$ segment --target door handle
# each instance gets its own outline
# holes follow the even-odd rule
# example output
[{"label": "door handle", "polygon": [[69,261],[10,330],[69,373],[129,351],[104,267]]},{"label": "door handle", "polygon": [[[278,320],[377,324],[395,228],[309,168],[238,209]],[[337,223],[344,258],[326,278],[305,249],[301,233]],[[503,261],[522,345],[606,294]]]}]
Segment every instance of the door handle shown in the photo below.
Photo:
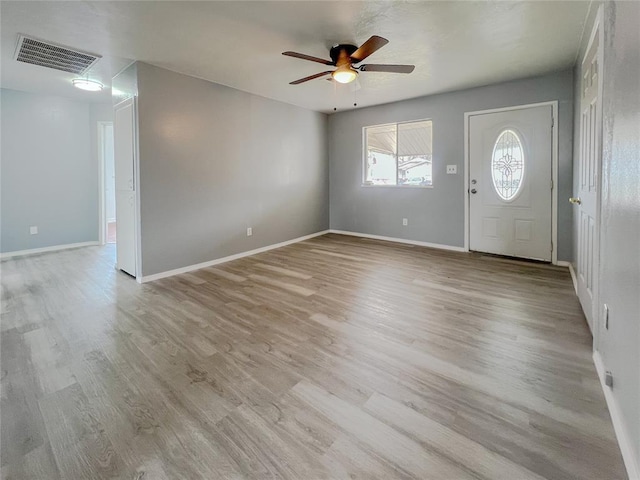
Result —
[{"label": "door handle", "polygon": [[474,187],[474,189],[472,189],[471,188],[470,193],[475,194],[477,193],[477,191]]},{"label": "door handle", "polygon": [[578,197],[570,197],[569,200],[570,203],[576,205],[581,205],[581,199]]}]

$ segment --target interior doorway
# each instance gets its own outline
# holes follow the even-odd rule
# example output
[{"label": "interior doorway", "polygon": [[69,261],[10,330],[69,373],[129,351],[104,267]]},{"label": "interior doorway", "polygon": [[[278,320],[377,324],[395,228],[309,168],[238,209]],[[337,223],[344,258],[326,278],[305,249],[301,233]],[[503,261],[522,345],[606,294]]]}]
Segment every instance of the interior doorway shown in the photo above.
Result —
[{"label": "interior doorway", "polygon": [[101,221],[101,243],[115,244],[117,233],[116,215],[115,172],[114,141],[114,128],[112,122],[99,122],[99,129],[102,180],[101,183],[102,202]]}]

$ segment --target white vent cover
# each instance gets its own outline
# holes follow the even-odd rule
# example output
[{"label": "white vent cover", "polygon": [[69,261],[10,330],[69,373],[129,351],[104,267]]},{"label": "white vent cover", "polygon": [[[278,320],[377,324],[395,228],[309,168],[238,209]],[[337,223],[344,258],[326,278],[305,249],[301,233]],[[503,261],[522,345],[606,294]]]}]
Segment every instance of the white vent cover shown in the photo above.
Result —
[{"label": "white vent cover", "polygon": [[18,61],[81,75],[83,74],[98,61],[102,57],[85,52],[82,52],[46,42],[41,40],[20,35],[18,39],[18,44],[16,50],[15,59]]}]

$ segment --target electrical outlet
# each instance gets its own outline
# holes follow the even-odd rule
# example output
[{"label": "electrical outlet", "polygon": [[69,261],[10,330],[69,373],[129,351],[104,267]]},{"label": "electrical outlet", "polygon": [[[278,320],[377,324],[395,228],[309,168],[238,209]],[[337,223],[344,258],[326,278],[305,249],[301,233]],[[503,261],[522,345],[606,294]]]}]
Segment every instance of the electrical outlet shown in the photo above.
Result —
[{"label": "electrical outlet", "polygon": [[31,235],[35,235],[38,234],[38,227],[36,226],[30,226],[30,233]]},{"label": "electrical outlet", "polygon": [[408,220],[407,218],[403,218],[402,222],[403,226],[408,226]]},{"label": "electrical outlet", "polygon": [[247,234],[248,238],[250,236],[252,236],[252,227],[248,227],[247,230]]},{"label": "electrical outlet", "polygon": [[611,388],[613,388],[613,377],[611,371],[606,371],[605,376],[605,385],[606,385]]},{"label": "electrical outlet", "polygon": [[604,307],[604,319],[605,329],[609,330],[609,308],[607,304],[605,302]]},{"label": "electrical outlet", "polygon": [[446,173],[449,174],[457,174],[457,165],[447,165],[446,168]]}]

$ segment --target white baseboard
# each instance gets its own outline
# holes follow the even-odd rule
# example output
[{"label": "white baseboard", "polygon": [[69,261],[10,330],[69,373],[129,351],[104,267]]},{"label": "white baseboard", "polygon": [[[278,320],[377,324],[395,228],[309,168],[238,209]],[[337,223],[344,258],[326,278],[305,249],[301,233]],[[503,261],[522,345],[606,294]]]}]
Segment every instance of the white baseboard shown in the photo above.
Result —
[{"label": "white baseboard", "polygon": [[577,284],[577,277],[575,271],[571,262],[565,261],[557,261],[556,265],[559,266],[566,267],[569,269],[571,276],[575,292],[578,293]]},{"label": "white baseboard", "polygon": [[626,467],[629,480],[640,480],[640,463],[636,457],[632,440],[629,436],[627,429],[623,421],[615,398],[611,388],[605,385],[605,368],[601,356],[598,351],[594,351],[593,356],[594,363],[599,377],[613,425],[614,429],[622,455]]},{"label": "white baseboard", "polygon": [[0,253],[0,259],[7,259],[20,256],[30,255],[63,250],[82,247],[91,246],[99,246],[101,242],[97,241],[92,241],[88,242],[84,242],[69,244],[52,246],[32,249],[17,251],[10,252]]},{"label": "white baseboard", "polygon": [[138,283],[145,283],[180,274],[224,263],[245,257],[254,255],[303,241],[329,233],[329,229],[278,243],[252,250],[205,262],[167,271],[155,274],[137,277]]},{"label": "white baseboard", "polygon": [[440,249],[461,252],[466,252],[466,250],[462,247],[431,243],[406,239],[368,234],[356,232],[338,230],[330,229],[329,233],[339,234],[386,241],[420,246],[438,249]]}]

